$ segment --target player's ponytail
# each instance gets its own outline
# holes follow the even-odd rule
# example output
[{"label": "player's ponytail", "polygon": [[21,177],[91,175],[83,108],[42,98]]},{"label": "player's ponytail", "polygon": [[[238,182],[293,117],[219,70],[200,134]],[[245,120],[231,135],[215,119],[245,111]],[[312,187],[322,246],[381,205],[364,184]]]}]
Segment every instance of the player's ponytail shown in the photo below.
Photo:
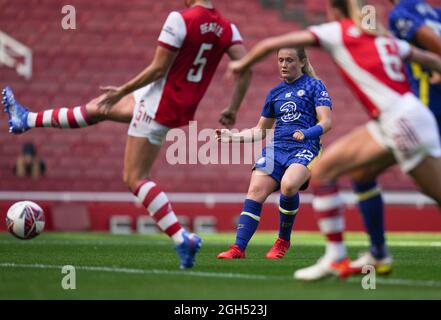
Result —
[{"label": "player's ponytail", "polygon": [[300,60],[305,62],[305,66],[302,69],[302,73],[307,75],[313,78],[318,79],[318,77],[315,71],[310,62],[305,49],[304,47],[299,47],[295,49]]}]

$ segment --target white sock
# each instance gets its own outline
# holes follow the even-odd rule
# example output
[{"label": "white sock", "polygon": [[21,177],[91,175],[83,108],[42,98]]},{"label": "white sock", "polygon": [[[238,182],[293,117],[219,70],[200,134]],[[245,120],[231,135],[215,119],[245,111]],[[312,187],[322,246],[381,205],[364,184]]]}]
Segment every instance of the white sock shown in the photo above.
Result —
[{"label": "white sock", "polygon": [[347,255],[347,251],[344,242],[328,242],[327,241],[326,246],[325,258],[334,261],[338,261],[344,259]]},{"label": "white sock", "polygon": [[173,233],[172,238],[175,244],[178,245],[182,244],[184,241],[183,234],[185,231],[186,230],[182,228],[174,234]]}]

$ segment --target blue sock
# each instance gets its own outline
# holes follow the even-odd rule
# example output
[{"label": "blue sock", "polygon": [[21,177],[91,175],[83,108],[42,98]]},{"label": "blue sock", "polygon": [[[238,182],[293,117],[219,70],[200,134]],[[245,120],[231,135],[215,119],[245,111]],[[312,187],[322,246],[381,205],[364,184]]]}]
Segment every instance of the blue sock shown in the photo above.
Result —
[{"label": "blue sock", "polygon": [[243,210],[239,218],[237,229],[236,240],[235,244],[237,244],[243,252],[246,248],[248,243],[255,232],[258,226],[260,220],[260,216],[262,208],[262,204],[250,199],[245,199]]},{"label": "blue sock", "polygon": [[378,259],[384,258],[387,254],[387,251],[385,243],[384,210],[384,204],[380,189],[375,181],[367,183],[361,183],[353,182],[353,187],[358,197],[358,205],[362,215],[366,229],[370,237],[371,245],[370,251],[373,256]]},{"label": "blue sock", "polygon": [[294,224],[294,222],[299,206],[299,193],[296,193],[293,197],[288,197],[282,194],[280,195],[279,210],[280,218],[279,233],[279,237],[285,240],[290,241],[292,229]]}]

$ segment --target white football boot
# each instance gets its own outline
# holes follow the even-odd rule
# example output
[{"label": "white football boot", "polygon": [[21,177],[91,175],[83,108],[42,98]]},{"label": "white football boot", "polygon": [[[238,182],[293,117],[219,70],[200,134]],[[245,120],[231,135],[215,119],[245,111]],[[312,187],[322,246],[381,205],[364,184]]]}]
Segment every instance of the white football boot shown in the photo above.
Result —
[{"label": "white football boot", "polygon": [[376,271],[379,275],[386,275],[392,272],[392,268],[393,260],[391,256],[387,256],[381,259],[377,259],[369,252],[365,252],[360,254],[358,259],[351,262],[350,265],[351,272],[356,273],[361,273],[363,266],[370,265],[375,267]]},{"label": "white football boot", "polygon": [[350,271],[349,266],[350,262],[347,257],[339,261],[334,261],[326,257],[321,257],[317,262],[317,263],[309,267],[300,269],[294,272],[294,278],[298,280],[308,281],[312,281],[321,279],[330,276],[336,276],[341,278],[345,278],[350,275]]}]

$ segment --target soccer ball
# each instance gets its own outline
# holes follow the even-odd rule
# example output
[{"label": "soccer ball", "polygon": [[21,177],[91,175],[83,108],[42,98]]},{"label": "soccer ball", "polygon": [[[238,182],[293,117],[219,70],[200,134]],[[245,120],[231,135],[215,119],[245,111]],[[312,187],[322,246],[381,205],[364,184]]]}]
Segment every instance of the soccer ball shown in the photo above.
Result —
[{"label": "soccer ball", "polygon": [[29,201],[22,201],[14,204],[10,207],[7,213],[6,220],[6,224],[9,232],[16,237],[20,239],[31,239],[37,236],[43,231],[45,223],[45,218],[43,210],[40,206],[33,202]]}]

